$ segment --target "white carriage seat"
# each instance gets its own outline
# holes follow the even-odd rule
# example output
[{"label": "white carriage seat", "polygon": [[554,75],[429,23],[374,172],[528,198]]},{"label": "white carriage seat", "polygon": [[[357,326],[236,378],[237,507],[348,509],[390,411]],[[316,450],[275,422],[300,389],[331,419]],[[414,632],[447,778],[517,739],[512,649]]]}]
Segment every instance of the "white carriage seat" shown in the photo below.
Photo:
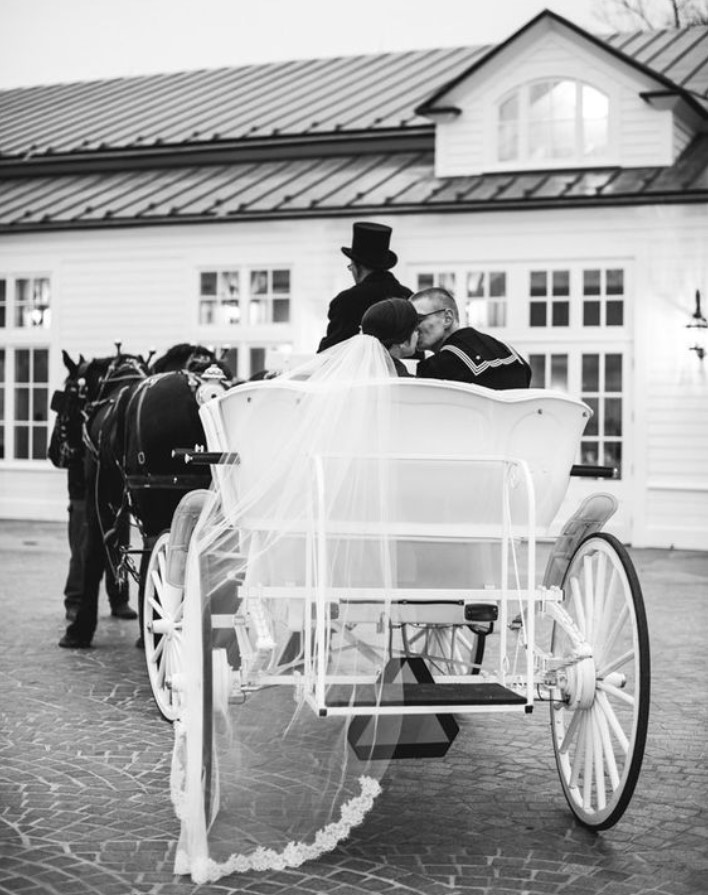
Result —
[{"label": "white carriage seat", "polygon": [[[515,534],[525,535],[529,521],[530,505],[523,472],[527,469],[534,486],[536,533],[542,533],[550,525],[565,495],[581,434],[592,412],[585,404],[560,393],[534,389],[495,391],[470,384],[401,378],[389,380],[391,416],[384,441],[376,439],[378,422],[373,418],[364,421],[378,455],[358,459],[358,487],[362,490],[359,518],[337,518],[336,504],[325,521],[331,556],[330,579],[336,584],[338,557],[346,556],[349,576],[352,551],[358,551],[361,587],[377,587],[377,544],[383,535],[396,543],[396,586],[429,587],[491,587],[498,583],[497,549],[507,511]],[[272,381],[242,385],[204,405],[200,411],[210,451],[239,453],[241,461],[237,468],[218,467],[215,474],[227,518],[238,496],[271,467],[283,442],[297,425],[298,405],[313,388],[306,381]],[[288,532],[275,553],[260,565],[261,584],[278,585],[303,582],[305,575],[304,538],[312,521],[307,516],[309,482],[302,482],[303,500],[297,504],[302,518],[288,520]],[[367,468],[376,469],[382,452],[388,457],[385,532],[377,529],[376,520],[367,517],[367,508],[381,503],[377,475],[367,476]],[[335,469],[339,452],[351,463],[346,444],[337,445],[331,456],[321,459],[326,487],[327,469]],[[241,525],[254,532],[267,528],[270,520],[259,518],[256,505]],[[503,480],[508,473],[511,477],[506,508],[503,497]]]}]

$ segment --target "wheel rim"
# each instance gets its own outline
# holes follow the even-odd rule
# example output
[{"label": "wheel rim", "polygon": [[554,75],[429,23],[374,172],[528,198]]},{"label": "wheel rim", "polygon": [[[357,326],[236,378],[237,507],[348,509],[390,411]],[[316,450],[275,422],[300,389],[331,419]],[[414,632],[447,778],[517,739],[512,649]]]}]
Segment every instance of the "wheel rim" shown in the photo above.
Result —
[{"label": "wheel rim", "polygon": [[179,674],[182,665],[183,635],[183,588],[167,585],[166,575],[169,534],[165,533],[158,538],[152,551],[146,577],[143,617],[143,633],[146,663],[153,696],[160,712],[165,719],[172,721],[178,717],[179,703],[177,691],[173,686],[175,675]]},{"label": "wheel rim", "polygon": [[[607,535],[594,535],[582,543],[571,560],[563,583],[564,605],[591,650],[591,655],[558,671],[559,697],[551,705],[551,721],[556,762],[566,797],[572,810],[582,823],[598,830],[612,826],[624,812],[633,792],[640,769],[646,737],[649,702],[649,662],[648,635],[640,586],[627,552],[617,540]],[[552,652],[555,659],[573,653],[570,639],[559,623],[553,629]]]}]

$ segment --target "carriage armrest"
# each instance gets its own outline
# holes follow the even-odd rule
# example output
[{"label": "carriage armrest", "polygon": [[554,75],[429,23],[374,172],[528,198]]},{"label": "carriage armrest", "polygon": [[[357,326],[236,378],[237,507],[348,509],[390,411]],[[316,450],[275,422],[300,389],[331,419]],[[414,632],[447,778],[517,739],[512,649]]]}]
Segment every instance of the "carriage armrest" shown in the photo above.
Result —
[{"label": "carriage armrest", "polygon": [[231,464],[238,464],[240,460],[238,452],[210,452],[194,448],[190,449],[186,448],[174,448],[171,453],[172,457],[176,459],[183,458],[185,464],[206,465]]}]

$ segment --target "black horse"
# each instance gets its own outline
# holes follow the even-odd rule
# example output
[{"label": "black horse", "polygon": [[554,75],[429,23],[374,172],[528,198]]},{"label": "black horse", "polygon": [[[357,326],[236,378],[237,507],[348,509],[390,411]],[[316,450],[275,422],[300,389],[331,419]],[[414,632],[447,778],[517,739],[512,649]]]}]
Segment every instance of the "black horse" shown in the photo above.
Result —
[{"label": "black horse", "polygon": [[142,561],[139,575],[139,610],[142,606],[145,571],[152,545],[159,534],[170,526],[175,508],[187,490],[209,487],[212,480],[207,466],[186,474],[184,463],[172,457],[172,449],[204,444],[204,433],[198,414],[197,395],[200,391],[210,398],[217,390],[233,384],[230,373],[207,348],[185,344],[176,345],[150,367],[143,357],[118,353],[112,358],[93,359],[84,370],[84,433],[88,505],[84,592],[81,609],[59,644],[72,647],[89,647],[96,627],[99,569],[105,549],[112,567],[124,576],[132,567],[124,550],[119,552],[117,537],[131,515],[135,519],[143,539]]}]

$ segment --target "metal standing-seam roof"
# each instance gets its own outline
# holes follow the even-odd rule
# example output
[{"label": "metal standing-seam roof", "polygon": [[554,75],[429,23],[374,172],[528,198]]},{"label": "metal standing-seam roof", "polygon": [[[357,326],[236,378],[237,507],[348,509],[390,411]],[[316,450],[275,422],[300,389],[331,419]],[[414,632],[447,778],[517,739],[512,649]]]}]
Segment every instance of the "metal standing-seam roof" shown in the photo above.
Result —
[{"label": "metal standing-seam roof", "polygon": [[[495,174],[439,179],[434,176],[433,123],[414,111],[423,101],[481,61],[492,49],[482,46],[289,62],[0,91],[0,230],[8,231],[322,215],[423,210],[473,210],[606,203],[705,200],[708,187],[708,136],[699,137],[671,168],[613,169]],[[708,110],[708,26],[618,35],[602,38],[612,50],[651,70]]]}]

